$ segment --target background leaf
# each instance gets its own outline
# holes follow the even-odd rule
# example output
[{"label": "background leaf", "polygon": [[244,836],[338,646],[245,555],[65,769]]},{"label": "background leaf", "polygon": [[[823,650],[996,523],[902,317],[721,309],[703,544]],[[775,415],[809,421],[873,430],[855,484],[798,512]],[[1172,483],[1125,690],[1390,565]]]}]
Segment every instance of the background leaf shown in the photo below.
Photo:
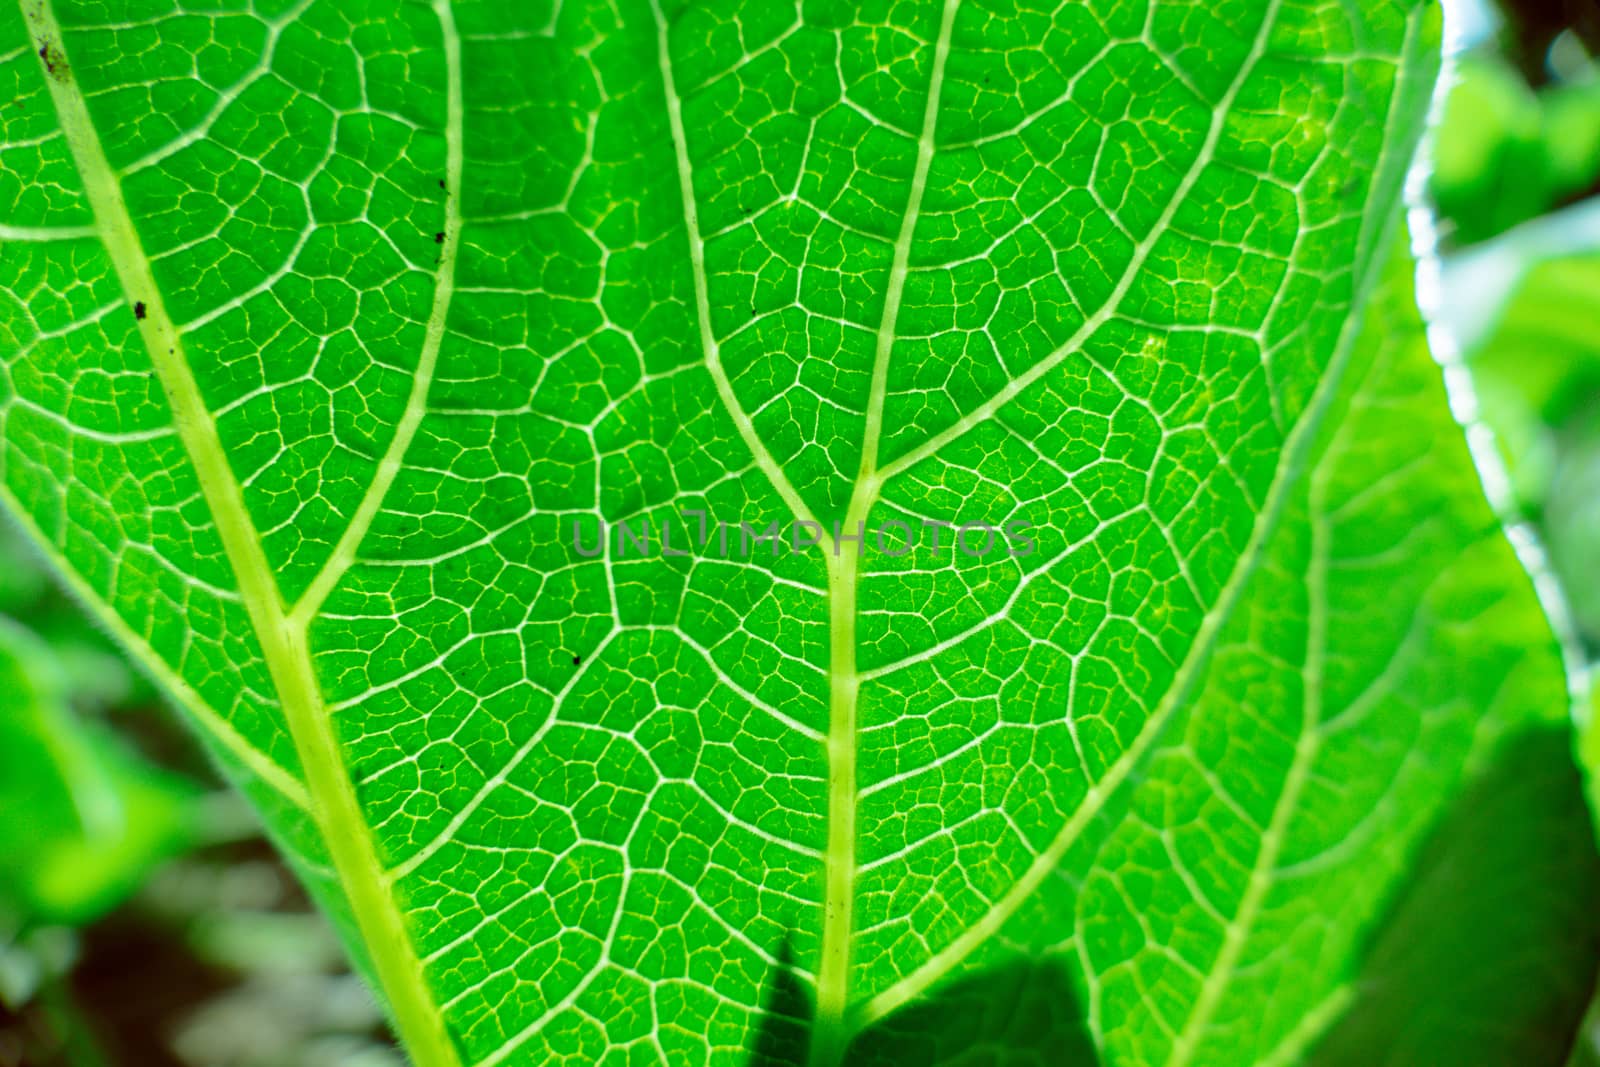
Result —
[{"label": "background leaf", "polygon": [[66,681],[39,640],[11,620],[0,615],[0,812],[0,903],[34,923],[78,923],[107,911],[139,885],[153,864],[180,849],[194,829],[187,810],[197,796],[194,787],[137,759],[106,733],[74,717],[66,702]]}]

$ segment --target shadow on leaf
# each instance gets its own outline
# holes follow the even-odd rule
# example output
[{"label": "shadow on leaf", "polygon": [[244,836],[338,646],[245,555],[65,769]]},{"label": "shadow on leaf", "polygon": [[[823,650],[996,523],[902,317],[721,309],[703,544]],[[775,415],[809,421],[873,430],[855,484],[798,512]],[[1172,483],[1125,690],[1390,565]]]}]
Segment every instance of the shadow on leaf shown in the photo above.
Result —
[{"label": "shadow on leaf", "polygon": [[786,937],[779,949],[776,973],[764,1007],[762,1020],[749,1062],[749,1067],[805,1067],[809,1046],[809,1034],[814,1007],[811,995],[805,983],[794,973],[792,945]]},{"label": "shadow on leaf", "polygon": [[[1065,966],[1053,961],[1018,961],[955,983],[901,1009],[865,1030],[854,1039],[840,1067],[1095,1067],[1099,1064]],[[762,1026],[750,1063],[752,1067],[806,1067],[812,1006],[809,988],[790,971],[787,944],[781,957],[784,964],[771,989]]]},{"label": "shadow on leaf", "polygon": [[1600,959],[1600,861],[1567,728],[1552,726],[1529,730],[1508,741],[1430,834],[1412,871],[1370,943],[1349,1005],[1305,1060],[1307,1067],[1404,1067],[1435,1063],[1555,1067],[1566,1062]]},{"label": "shadow on leaf", "polygon": [[[1566,1062],[1600,963],[1600,860],[1567,727],[1551,725],[1529,729],[1504,742],[1431,831],[1363,953],[1358,973],[1343,987],[1349,998],[1308,1053],[1293,1060],[1305,1067],[1416,1067],[1420,1064],[1469,1064],[1487,1067],[1558,1067]],[[1019,960],[950,985],[901,1009],[856,1037],[840,1067],[1099,1067],[1067,969],[1058,962]],[[790,948],[784,946],[751,1067],[806,1067],[812,1004],[809,986],[792,972]]]}]

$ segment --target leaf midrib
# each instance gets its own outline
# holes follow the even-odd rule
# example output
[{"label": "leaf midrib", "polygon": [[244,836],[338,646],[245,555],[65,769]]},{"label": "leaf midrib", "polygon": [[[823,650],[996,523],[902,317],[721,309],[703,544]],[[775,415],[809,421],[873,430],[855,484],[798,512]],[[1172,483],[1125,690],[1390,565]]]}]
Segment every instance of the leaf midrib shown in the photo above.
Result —
[{"label": "leaf midrib", "polygon": [[[118,178],[108,162],[67,57],[43,74],[95,220],[95,228],[128,300],[144,303],[146,315],[135,323],[172,411],[175,427],[191,463],[237,582],[302,764],[313,813],[404,1043],[418,1067],[459,1067],[461,1062],[430,990],[396,900],[384,882],[371,831],[365,820],[314,671],[307,641],[308,615],[288,613],[212,418],[185,355],[181,334],[166,307],[123,197]],[[434,9],[440,20],[447,71],[450,161],[458,170],[449,179],[459,187],[461,116],[460,42],[447,0],[435,0]],[[66,46],[50,0],[32,0],[20,6],[35,43],[66,56]],[[428,338],[435,355],[442,322],[429,324]],[[453,272],[454,256],[441,262],[441,279]]]},{"label": "leaf midrib", "polygon": [[[704,358],[720,399],[761,470],[797,519],[819,531],[818,546],[828,572],[829,651],[829,726],[826,738],[828,839],[823,861],[823,926],[808,1062],[811,1067],[832,1067],[844,1053],[851,1036],[848,1025],[856,863],[857,709],[860,683],[856,655],[856,622],[860,545],[823,528],[767,448],[737,398],[722,362],[710,314],[709,284],[682,111],[671,60],[668,22],[657,0],[651,0],[657,31],[658,55],[691,262],[697,326]],[[883,482],[877,466],[889,367],[917,223],[933,156],[944,72],[960,0],[944,0],[911,182],[894,246],[881,316],[875,336],[874,361],[863,431],[862,456],[840,532],[857,529],[876,502]]]}]

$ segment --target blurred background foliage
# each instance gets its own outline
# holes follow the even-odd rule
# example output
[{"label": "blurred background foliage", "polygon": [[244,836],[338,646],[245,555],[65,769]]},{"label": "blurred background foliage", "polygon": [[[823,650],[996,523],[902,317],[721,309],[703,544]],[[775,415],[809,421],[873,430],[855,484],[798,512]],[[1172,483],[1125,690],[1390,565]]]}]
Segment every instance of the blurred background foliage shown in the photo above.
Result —
[{"label": "blurred background foliage", "polygon": [[190,735],[79,606],[55,586],[43,563],[7,519],[0,532],[0,1067],[399,1067],[373,999],[346,966],[337,939],[266,843],[244,801],[224,787]]},{"label": "blurred background foliage", "polygon": [[1510,483],[1503,487],[1514,516],[1538,530],[1590,657],[1600,650],[1600,393],[1600,62],[1600,4],[1593,0],[1508,0],[1497,7],[1475,0],[1446,6],[1461,51],[1435,140],[1429,196],[1437,215],[1441,267],[1436,322],[1447,334],[1470,378],[1478,411],[1457,413],[1482,420]]},{"label": "blurred background foliage", "polygon": [[[16,529],[0,524],[0,1067],[398,1067],[371,996],[348,970],[335,937],[264,841],[247,807],[224,787],[195,743],[160,704],[157,693],[55,582]],[[1514,518],[1538,531],[1590,658],[1600,651],[1600,63],[1600,0],[1462,0],[1446,4],[1459,57],[1436,137],[1428,194],[1436,215],[1440,278],[1432,314],[1473,388],[1464,421],[1482,423],[1476,445],[1497,452],[1505,484],[1494,487]],[[1571,1062],[1600,1065],[1600,1009]]]}]

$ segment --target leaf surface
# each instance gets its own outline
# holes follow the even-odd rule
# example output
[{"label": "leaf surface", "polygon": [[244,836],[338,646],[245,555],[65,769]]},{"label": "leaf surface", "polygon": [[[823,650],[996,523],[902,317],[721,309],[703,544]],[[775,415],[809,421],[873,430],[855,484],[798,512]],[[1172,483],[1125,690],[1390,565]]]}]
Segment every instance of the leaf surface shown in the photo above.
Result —
[{"label": "leaf surface", "polygon": [[[0,25],[0,73],[12,95],[0,148],[0,476],[7,499],[202,728],[365,958],[418,1064],[871,1061],[912,1031],[941,1064],[1007,1047],[1014,1062],[1059,1062],[1052,1026],[1107,1063],[1237,1063],[1292,1054],[1315,1036],[1415,844],[1466,774],[1517,722],[1563,712],[1560,660],[1525,580],[1484,503],[1421,340],[1397,225],[1400,188],[1436,70],[1436,13],[1409,3],[895,3],[265,3],[250,11],[174,12],[161,5],[27,0]],[[944,998],[994,1006],[970,1029],[939,1017]]]}]

